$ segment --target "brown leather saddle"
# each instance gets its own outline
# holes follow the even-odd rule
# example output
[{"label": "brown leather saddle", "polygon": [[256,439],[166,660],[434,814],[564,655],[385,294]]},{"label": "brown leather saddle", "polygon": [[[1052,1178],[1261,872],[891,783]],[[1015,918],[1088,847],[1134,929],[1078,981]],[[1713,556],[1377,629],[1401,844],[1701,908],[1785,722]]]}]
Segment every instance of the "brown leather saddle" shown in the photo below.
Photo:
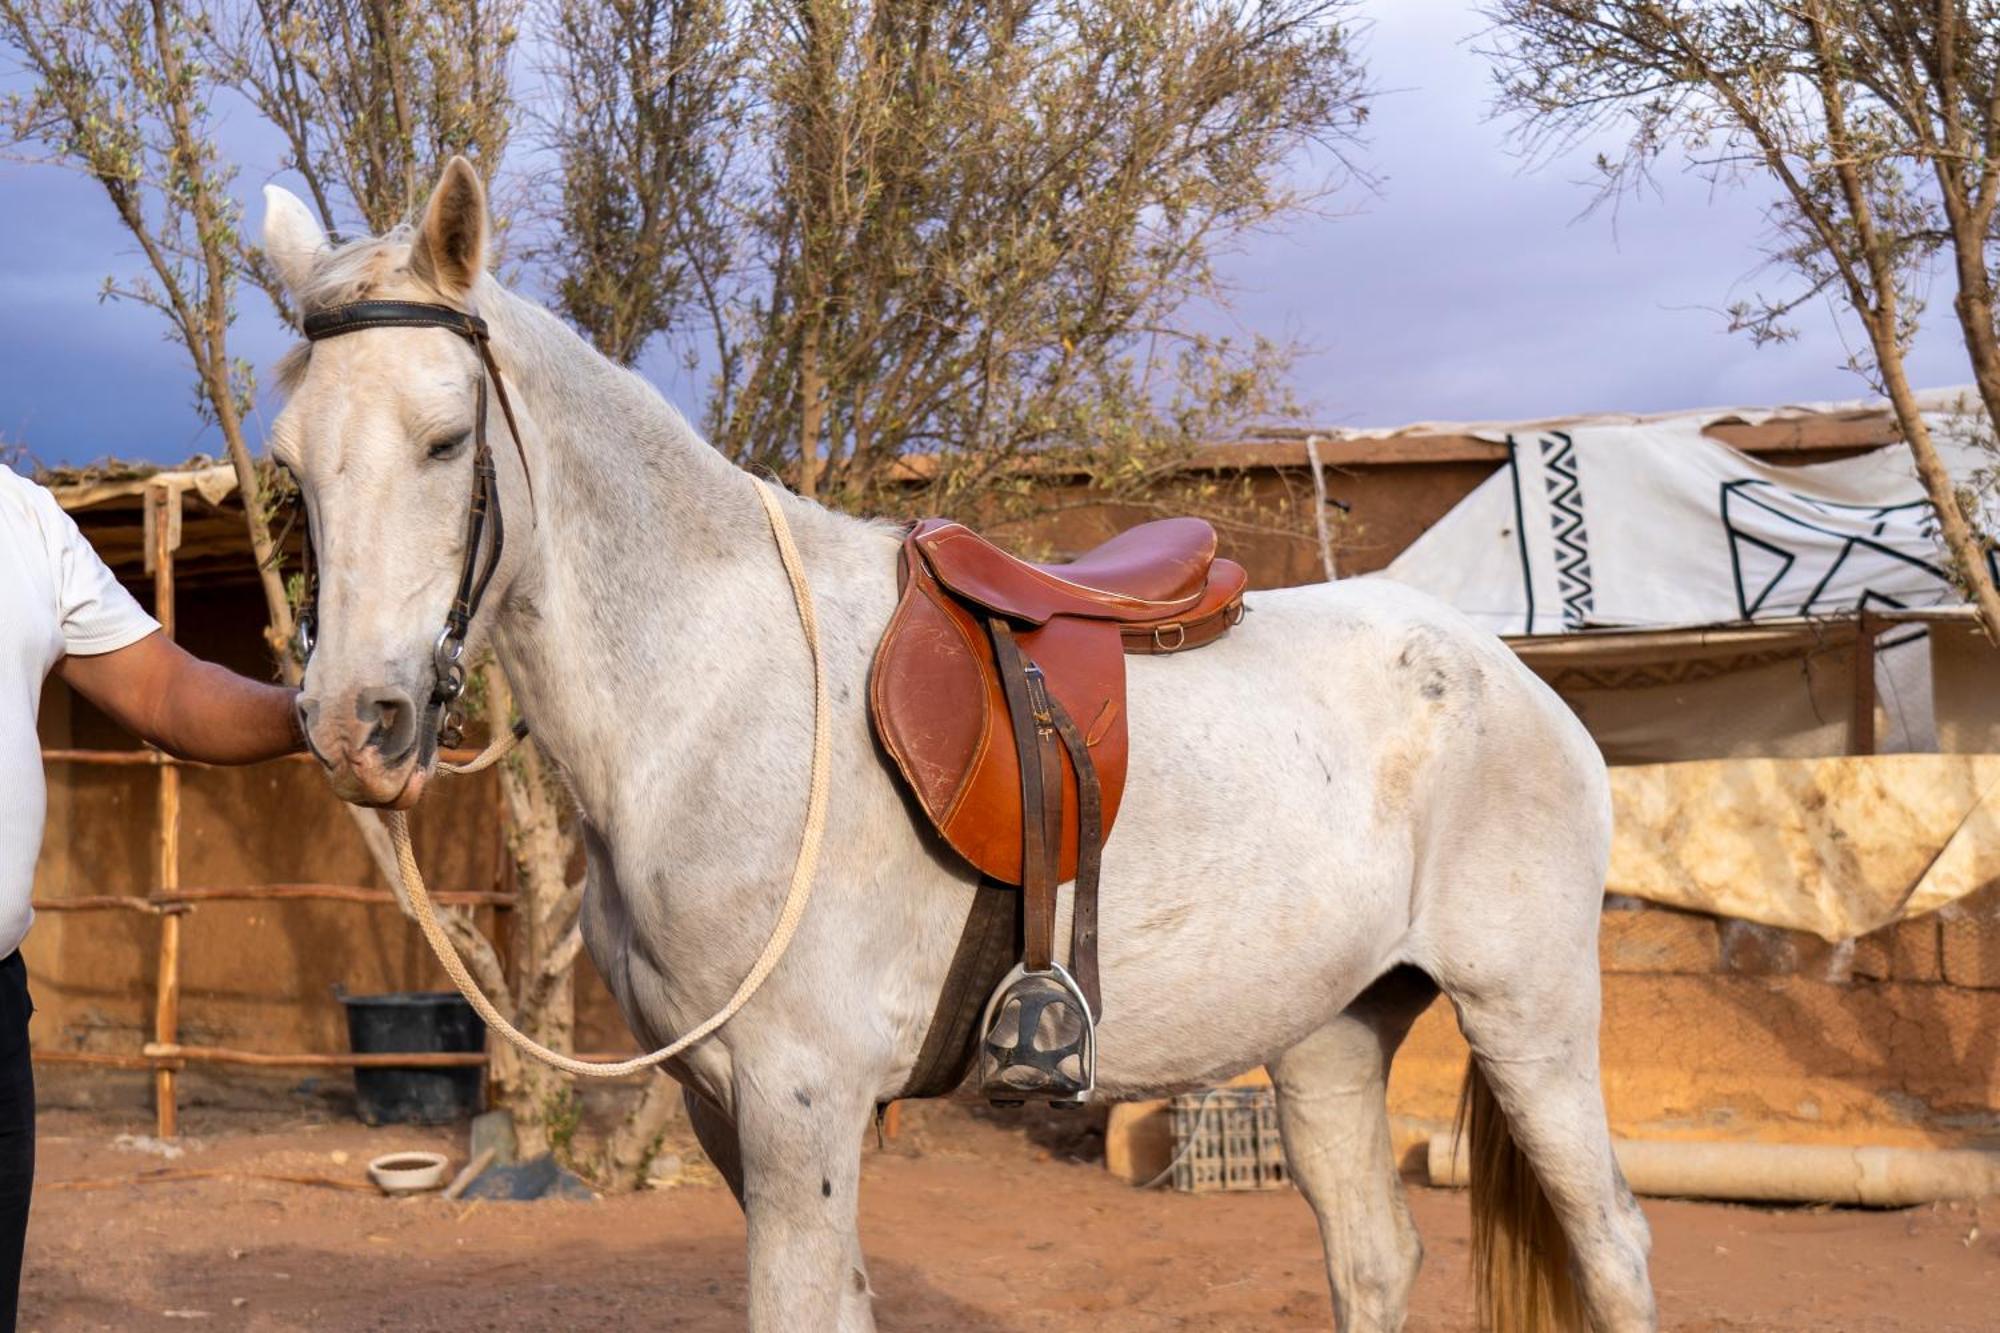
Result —
[{"label": "brown leather saddle", "polygon": [[[1081,1000],[1086,1034],[1102,1011],[1095,956],[1098,859],[1121,802],[1128,762],[1124,654],[1181,652],[1212,642],[1242,617],[1246,573],[1237,563],[1215,557],[1216,534],[1204,520],[1177,517],[1132,528],[1068,564],[1032,564],[1010,555],[957,522],[927,519],[910,528],[902,550],[901,601],[876,652],[870,683],[870,709],[878,736],[940,836],[983,875],[983,884],[908,1095],[930,1095],[930,1085],[963,1077],[973,995],[1003,956],[996,943],[1003,920],[996,888],[1019,886],[1019,971],[1041,1000],[1003,993],[988,1006],[988,1060],[981,1073],[989,1095],[1019,1092],[1073,1103],[1087,1093],[1093,1051],[1070,1041],[1042,1051],[1036,1037],[1043,1006]],[[1054,960],[1057,885],[1076,881],[1070,967]],[[1003,923],[1011,945],[1015,895],[1008,892]],[[994,1046],[995,1014],[1015,1029]]]}]

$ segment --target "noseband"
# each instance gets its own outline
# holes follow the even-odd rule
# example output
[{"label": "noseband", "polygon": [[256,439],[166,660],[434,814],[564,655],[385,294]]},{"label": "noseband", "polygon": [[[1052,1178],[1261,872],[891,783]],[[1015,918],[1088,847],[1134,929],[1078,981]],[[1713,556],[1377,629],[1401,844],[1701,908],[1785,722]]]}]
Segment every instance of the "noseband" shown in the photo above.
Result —
[{"label": "noseband", "polygon": [[[304,337],[314,342],[372,329],[435,327],[464,338],[479,356],[483,369],[476,385],[473,472],[463,559],[454,597],[433,649],[434,683],[427,710],[434,725],[419,733],[444,747],[456,746],[462,738],[462,712],[457,706],[466,685],[462,656],[469,629],[504,551],[504,525],[492,456],[487,439],[487,385],[489,379],[521,461],[532,509],[533,487],[518,429],[499,369],[491,353],[488,325],[477,315],[441,304],[387,300],[364,300],[309,314],[303,322]],[[309,658],[316,638],[317,584],[309,514],[304,545],[304,601],[298,624],[297,650],[302,664]]]}]

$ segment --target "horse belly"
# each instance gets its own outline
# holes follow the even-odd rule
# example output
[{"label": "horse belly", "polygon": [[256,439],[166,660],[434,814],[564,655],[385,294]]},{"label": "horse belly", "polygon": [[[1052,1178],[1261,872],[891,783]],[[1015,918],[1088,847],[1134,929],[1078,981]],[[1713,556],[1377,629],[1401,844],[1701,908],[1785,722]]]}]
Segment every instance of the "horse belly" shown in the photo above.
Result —
[{"label": "horse belly", "polygon": [[1203,1084],[1267,1061],[1328,1021],[1391,962],[1410,922],[1415,870],[1415,800],[1384,799],[1394,756],[1411,748],[1385,682],[1367,661],[1317,663],[1314,648],[1337,649],[1313,618],[1263,616],[1212,647],[1177,658],[1131,660],[1128,689],[1131,763],[1120,816],[1105,849],[1100,910],[1105,1013],[1100,1028],[1099,1082],[1113,1096]]}]

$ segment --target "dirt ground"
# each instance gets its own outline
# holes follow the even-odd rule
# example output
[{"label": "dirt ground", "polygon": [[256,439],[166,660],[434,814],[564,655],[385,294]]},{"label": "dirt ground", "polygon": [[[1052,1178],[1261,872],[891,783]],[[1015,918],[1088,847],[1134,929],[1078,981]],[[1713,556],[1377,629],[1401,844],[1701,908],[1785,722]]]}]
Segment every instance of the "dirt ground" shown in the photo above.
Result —
[{"label": "dirt ground", "polygon": [[[45,1330],[349,1330],[740,1329],[744,1315],[743,1223],[727,1190],[697,1161],[678,1187],[585,1203],[446,1203],[434,1196],[408,1200],[256,1178],[253,1172],[361,1178],[367,1159],[400,1148],[433,1148],[463,1158],[460,1132],[369,1128],[326,1113],[256,1114],[195,1110],[186,1117],[187,1150],[171,1161],[118,1136],[145,1134],[146,1120],[129,1113],[54,1109],[42,1117],[38,1191],[29,1239],[20,1327]],[[1296,1193],[1193,1197],[1129,1189],[1089,1161],[1091,1136],[949,1107],[923,1107],[886,1151],[867,1147],[861,1215],[884,1330],[1127,1330],[1323,1330],[1332,1324],[1312,1217]],[[1973,1330],[2000,1327],[2000,1204],[1957,1205],[1892,1212],[1747,1208],[1651,1201],[1655,1277],[1666,1327],[1697,1330]],[[1428,1250],[1410,1327],[1421,1332],[1470,1328],[1465,1201],[1456,1193],[1413,1189],[1413,1207]],[[164,1169],[246,1173],[216,1178],[131,1183],[135,1175]]]}]

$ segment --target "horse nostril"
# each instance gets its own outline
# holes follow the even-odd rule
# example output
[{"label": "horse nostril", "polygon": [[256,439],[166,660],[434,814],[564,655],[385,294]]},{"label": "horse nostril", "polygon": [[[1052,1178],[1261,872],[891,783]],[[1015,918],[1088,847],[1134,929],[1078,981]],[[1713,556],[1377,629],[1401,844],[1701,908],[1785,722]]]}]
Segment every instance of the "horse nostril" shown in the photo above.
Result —
[{"label": "horse nostril", "polygon": [[362,692],[356,698],[356,719],[370,728],[362,747],[376,750],[386,761],[395,762],[407,755],[416,740],[416,712],[408,695],[400,689],[386,687]]}]

